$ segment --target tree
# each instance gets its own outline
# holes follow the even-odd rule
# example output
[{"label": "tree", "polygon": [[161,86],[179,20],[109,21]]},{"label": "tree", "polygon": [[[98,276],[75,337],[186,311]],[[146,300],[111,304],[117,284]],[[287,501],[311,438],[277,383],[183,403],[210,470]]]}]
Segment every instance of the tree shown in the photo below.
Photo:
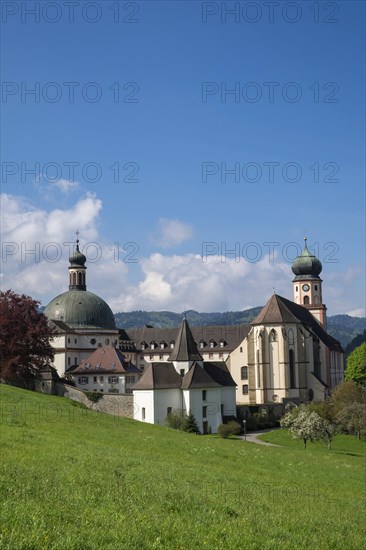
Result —
[{"label": "tree", "polygon": [[189,412],[189,413],[185,418],[183,422],[182,429],[185,432],[198,434],[201,432],[200,431],[195,418],[192,412]]},{"label": "tree", "polygon": [[5,382],[17,385],[24,385],[34,378],[39,370],[53,361],[54,355],[49,339],[53,332],[48,325],[46,316],[38,310],[39,303],[29,296],[16,294],[11,290],[0,292],[0,376]]},{"label": "tree", "polygon": [[333,419],[336,419],[338,414],[344,407],[349,405],[355,402],[358,403],[366,403],[366,388],[359,385],[353,380],[349,380],[340,384],[333,390],[330,401],[330,405]]},{"label": "tree", "polygon": [[307,409],[306,407],[301,407],[295,413],[292,411],[286,414],[281,420],[281,427],[288,429],[295,439],[302,439],[304,444],[305,449],[308,441],[314,442],[321,437],[323,426],[323,419],[316,413]]},{"label": "tree", "polygon": [[366,404],[357,402],[356,402],[345,405],[338,413],[337,416],[337,420],[340,426],[348,433],[357,435],[358,439],[360,439],[362,435],[366,434]]},{"label": "tree", "polygon": [[361,385],[366,387],[366,343],[364,342],[352,351],[347,360],[345,376],[346,381],[352,380]]}]

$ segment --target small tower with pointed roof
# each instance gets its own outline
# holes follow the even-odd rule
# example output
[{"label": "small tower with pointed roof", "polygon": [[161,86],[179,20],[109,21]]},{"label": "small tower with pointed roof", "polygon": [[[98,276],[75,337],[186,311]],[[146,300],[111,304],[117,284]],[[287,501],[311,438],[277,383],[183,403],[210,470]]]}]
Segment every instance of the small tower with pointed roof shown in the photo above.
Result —
[{"label": "small tower with pointed roof", "polygon": [[322,270],[322,265],[320,261],[307,247],[307,237],[304,237],[305,244],[302,252],[294,261],[292,265],[292,270],[295,275],[293,280],[294,296],[294,302],[307,308],[324,328],[326,327],[326,307],[323,303],[322,298],[322,280],[319,276]]},{"label": "small tower with pointed roof", "polygon": [[175,345],[170,355],[168,360],[172,362],[178,374],[185,375],[196,361],[202,368],[203,364],[203,359],[198,350],[188,323],[185,317],[184,317],[181,324]]}]

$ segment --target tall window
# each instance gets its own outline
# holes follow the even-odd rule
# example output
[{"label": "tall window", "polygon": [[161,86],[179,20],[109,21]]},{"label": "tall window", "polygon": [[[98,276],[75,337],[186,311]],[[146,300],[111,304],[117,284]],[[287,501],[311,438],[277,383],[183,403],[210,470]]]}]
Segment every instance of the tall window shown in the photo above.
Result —
[{"label": "tall window", "polygon": [[244,385],[242,385],[242,394],[244,395],[248,395],[248,385],[246,384]]},{"label": "tall window", "polygon": [[309,304],[309,296],[304,296],[304,298],[303,303],[305,304]]},{"label": "tall window", "polygon": [[144,407],[142,409],[142,420],[145,420],[146,416],[146,411]]},{"label": "tall window", "polygon": [[248,378],[248,368],[247,366],[243,366],[242,368],[241,366],[241,379],[243,380],[247,380]]},{"label": "tall window", "polygon": [[172,407],[167,407],[167,415],[170,415],[172,412]]},{"label": "tall window", "polygon": [[207,392],[208,391],[204,390],[202,392],[202,400],[205,401],[206,401],[206,398]]},{"label": "tall window", "polygon": [[207,406],[203,406],[202,409],[202,417],[205,418],[207,417]]},{"label": "tall window", "polygon": [[290,388],[294,388],[295,386],[295,373],[294,356],[294,352],[291,348],[289,351],[289,375],[290,381],[289,379],[290,384]]}]

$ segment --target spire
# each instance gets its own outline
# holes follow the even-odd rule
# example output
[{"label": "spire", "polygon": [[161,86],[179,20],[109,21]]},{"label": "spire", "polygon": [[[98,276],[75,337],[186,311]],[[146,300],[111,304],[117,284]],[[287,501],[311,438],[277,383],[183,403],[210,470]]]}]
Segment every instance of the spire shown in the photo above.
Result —
[{"label": "spire", "polygon": [[311,277],[318,278],[322,270],[322,265],[319,259],[308,249],[307,244],[307,235],[304,238],[304,248],[300,255],[296,257],[292,265],[292,270],[295,275],[300,278],[307,278]]},{"label": "spire", "polygon": [[188,323],[185,317],[184,317],[180,328],[175,346],[170,355],[169,361],[201,361],[203,360],[198,350],[192,334]]}]

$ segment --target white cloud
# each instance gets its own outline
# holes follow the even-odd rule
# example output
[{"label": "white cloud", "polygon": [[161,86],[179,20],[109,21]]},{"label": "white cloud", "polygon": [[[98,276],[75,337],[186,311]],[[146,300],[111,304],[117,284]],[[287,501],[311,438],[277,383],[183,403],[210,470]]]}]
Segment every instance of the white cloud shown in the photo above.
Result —
[{"label": "white cloud", "polygon": [[355,309],[346,313],[348,315],[354,317],[365,317],[366,312],[365,308],[358,308],[360,309]]},{"label": "white cloud", "polygon": [[55,199],[55,192],[60,191],[62,194],[67,195],[79,188],[80,186],[79,182],[75,180],[71,181],[63,178],[57,179],[52,180],[41,174],[34,182],[34,186],[37,190],[45,199],[50,200]]},{"label": "white cloud", "polygon": [[193,236],[193,229],[190,225],[176,219],[159,218],[158,225],[156,234],[152,237],[152,241],[158,246],[165,248],[176,246],[187,240],[191,239]]},{"label": "white cloud", "polygon": [[[187,253],[182,255],[153,253],[146,257],[137,256],[138,264],[124,263],[125,251],[118,255],[115,245],[100,238],[97,230],[103,203],[93,194],[88,194],[76,202],[71,208],[46,210],[37,208],[24,198],[4,194],[2,198],[2,263],[1,285],[2,289],[12,288],[17,292],[25,293],[41,300],[44,305],[53,297],[67,290],[69,243],[74,243],[76,229],[80,230],[81,248],[88,257],[87,288],[104,298],[115,312],[139,309],[182,311],[186,309],[194,309],[207,312],[244,309],[265,304],[275,289],[276,293],[292,299],[292,274],[290,265],[277,254],[271,260],[265,250],[260,260],[253,264],[242,257],[237,261],[231,256],[226,258],[216,254],[208,257],[206,262],[199,254]],[[340,273],[326,275],[323,289],[326,303],[332,314],[347,311],[354,316],[364,316],[362,297],[352,295],[350,289],[363,274],[357,266]],[[57,253],[61,254],[57,261],[52,261]],[[179,235],[189,235],[189,231]],[[92,260],[97,254],[97,261]]]}]

